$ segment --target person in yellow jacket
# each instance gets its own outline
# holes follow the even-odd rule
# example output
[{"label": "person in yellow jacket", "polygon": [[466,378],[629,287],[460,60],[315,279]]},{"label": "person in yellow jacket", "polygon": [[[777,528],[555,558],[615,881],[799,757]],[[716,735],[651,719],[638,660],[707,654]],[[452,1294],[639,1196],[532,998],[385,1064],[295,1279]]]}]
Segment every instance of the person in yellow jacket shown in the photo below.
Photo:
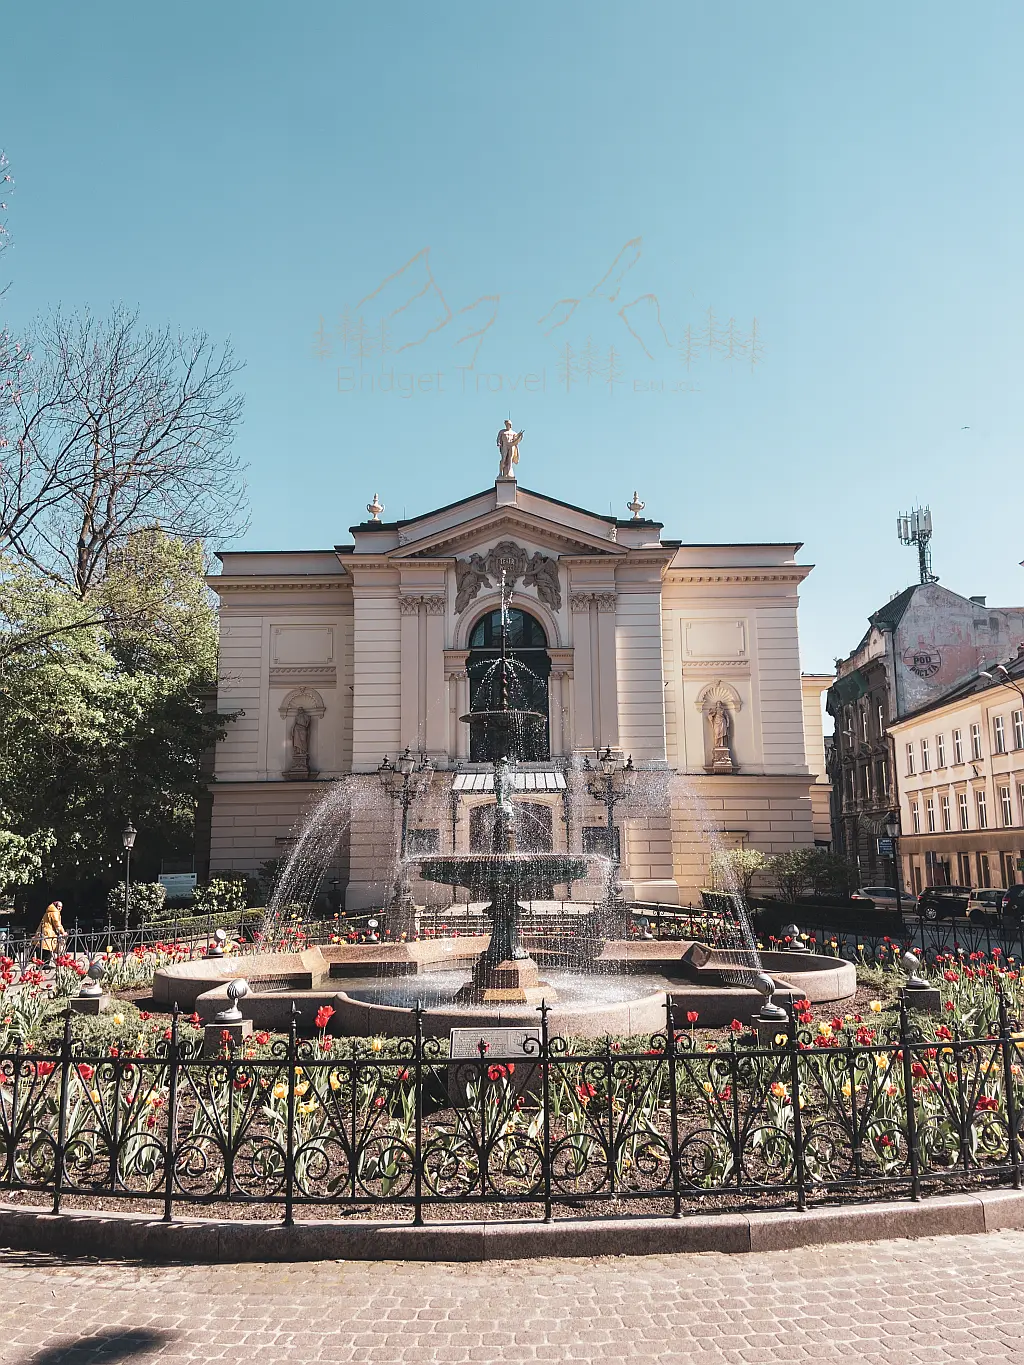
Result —
[{"label": "person in yellow jacket", "polygon": [[59,948],[61,939],[67,936],[61,919],[62,902],[54,901],[47,906],[39,926],[36,937],[39,941],[41,958],[48,966],[52,956]]}]

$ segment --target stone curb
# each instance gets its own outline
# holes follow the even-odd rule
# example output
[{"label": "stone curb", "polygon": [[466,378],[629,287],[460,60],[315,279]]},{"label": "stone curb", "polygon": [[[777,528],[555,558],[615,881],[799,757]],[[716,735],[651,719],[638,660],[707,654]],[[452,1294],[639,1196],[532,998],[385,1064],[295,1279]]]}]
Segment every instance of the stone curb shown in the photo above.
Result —
[{"label": "stone curb", "polygon": [[820,1208],[802,1213],[791,1211],[687,1216],[679,1220],[660,1218],[562,1220],[552,1223],[458,1223],[413,1227],[408,1224],[312,1221],[288,1227],[246,1220],[182,1219],[165,1224],[144,1214],[69,1212],[57,1215],[0,1203],[0,1245],[13,1250],[140,1261],[221,1263],[332,1260],[396,1260],[466,1262],[530,1258],[668,1254],[690,1252],[749,1253],[839,1243],[1024,1229],[1024,1191],[996,1190],[970,1195],[936,1196],[918,1203],[881,1203]]}]

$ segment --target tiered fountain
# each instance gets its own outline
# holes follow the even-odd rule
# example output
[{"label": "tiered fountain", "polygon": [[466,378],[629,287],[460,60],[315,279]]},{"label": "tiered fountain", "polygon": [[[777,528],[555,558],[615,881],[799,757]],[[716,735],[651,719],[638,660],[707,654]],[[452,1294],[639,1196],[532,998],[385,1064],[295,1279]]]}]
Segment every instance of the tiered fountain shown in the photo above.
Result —
[{"label": "tiered fountain", "polygon": [[471,981],[458,991],[457,1001],[488,1004],[533,1003],[556,997],[551,985],[540,982],[537,964],[522,945],[519,926],[522,898],[542,897],[546,886],[578,880],[587,874],[587,860],[585,856],[550,852],[521,852],[516,849],[516,812],[513,799],[516,750],[531,727],[543,726],[547,718],[541,713],[511,706],[512,666],[508,656],[507,605],[503,575],[501,618],[501,652],[491,679],[492,697],[496,692],[497,705],[459,718],[473,729],[492,759],[495,814],[491,852],[431,856],[419,860],[419,873],[425,880],[467,889],[476,899],[489,899],[486,911],[493,924],[489,946],[477,961]]}]

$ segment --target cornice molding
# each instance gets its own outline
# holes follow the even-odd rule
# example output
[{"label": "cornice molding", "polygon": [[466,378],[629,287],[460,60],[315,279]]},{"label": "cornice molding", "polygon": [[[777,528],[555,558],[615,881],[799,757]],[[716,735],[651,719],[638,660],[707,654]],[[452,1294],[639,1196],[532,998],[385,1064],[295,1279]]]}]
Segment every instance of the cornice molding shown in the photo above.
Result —
[{"label": "cornice molding", "polygon": [[303,665],[285,666],[271,665],[269,672],[269,682],[271,686],[290,686],[294,687],[306,685],[333,688],[337,686],[337,669],[335,665]]},{"label": "cornice molding", "polygon": [[629,551],[610,538],[605,542],[599,542],[599,538],[586,532],[574,532],[521,509],[500,508],[472,521],[424,537],[425,543],[419,551],[414,540],[402,543],[390,554],[392,560],[411,560],[421,555],[437,557],[439,553],[450,552],[453,556],[465,545],[482,540],[513,527],[531,539],[544,539],[567,548],[570,553],[596,556],[602,561],[612,558],[622,559]]},{"label": "cornice molding", "polygon": [[774,570],[769,569],[744,571],[740,570],[683,570],[669,569],[666,574],[666,582],[670,584],[683,583],[706,584],[721,583],[759,583],[764,582],[787,583],[801,583],[810,572],[810,566],[796,569]]},{"label": "cornice molding", "polygon": [[291,592],[344,590],[350,596],[353,584],[348,577],[335,576],[324,578],[282,579],[277,578],[243,579],[236,578],[226,579],[221,576],[212,575],[207,580],[208,585],[219,595],[229,593],[252,592],[260,593],[273,592]]}]

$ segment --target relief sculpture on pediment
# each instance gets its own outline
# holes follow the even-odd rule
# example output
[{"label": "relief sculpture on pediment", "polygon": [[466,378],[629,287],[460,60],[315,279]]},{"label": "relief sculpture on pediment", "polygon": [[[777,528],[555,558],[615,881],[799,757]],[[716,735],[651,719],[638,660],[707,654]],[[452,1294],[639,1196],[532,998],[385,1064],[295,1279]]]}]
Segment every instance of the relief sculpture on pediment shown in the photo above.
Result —
[{"label": "relief sculpture on pediment", "polygon": [[455,606],[456,612],[462,612],[471,604],[481,589],[497,586],[503,579],[510,589],[522,578],[524,586],[535,589],[541,603],[553,610],[560,610],[562,601],[557,560],[538,551],[530,555],[514,541],[506,540],[492,547],[485,556],[478,553],[471,554],[468,558],[455,561],[457,593]]},{"label": "relief sculpture on pediment", "polygon": [[557,563],[554,559],[536,551],[527,561],[523,585],[535,587],[541,603],[553,610],[559,610],[561,606],[561,593]]},{"label": "relief sculpture on pediment", "polygon": [[481,587],[490,587],[491,583],[484,557],[478,553],[473,553],[466,560],[455,560],[457,594],[455,606],[456,613],[461,613],[475,599]]}]

